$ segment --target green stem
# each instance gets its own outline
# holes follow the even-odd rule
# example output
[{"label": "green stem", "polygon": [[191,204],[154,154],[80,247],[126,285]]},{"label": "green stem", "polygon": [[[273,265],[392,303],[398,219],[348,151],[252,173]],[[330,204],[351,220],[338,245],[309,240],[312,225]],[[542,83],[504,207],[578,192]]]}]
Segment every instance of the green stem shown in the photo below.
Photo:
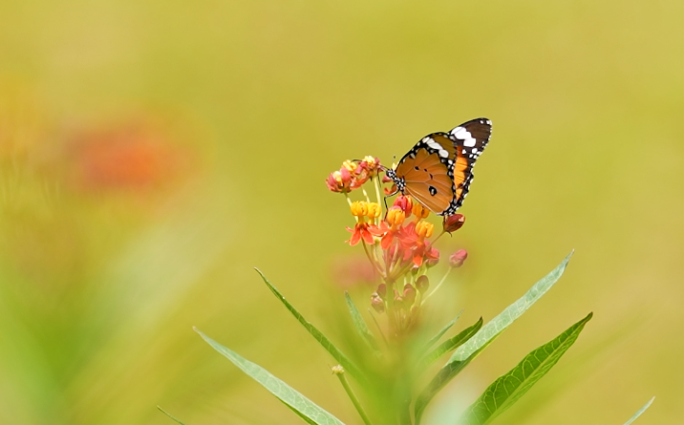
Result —
[{"label": "green stem", "polygon": [[447,271],[443,277],[434,289],[422,299],[421,305],[426,302],[429,297],[430,297],[439,290],[439,289],[445,281],[448,276],[453,268],[454,267],[449,267]]},{"label": "green stem", "polygon": [[336,365],[338,366],[333,367],[333,373],[337,375],[339,379],[347,394],[351,400],[354,406],[361,417],[365,425],[372,425],[372,424],[358,400],[350,386],[348,382],[344,373],[344,370],[341,365]]},{"label": "green stem", "polygon": [[369,313],[375,324],[384,342],[386,347],[390,346],[389,345],[387,340],[382,329],[379,324],[372,311],[369,308]]}]

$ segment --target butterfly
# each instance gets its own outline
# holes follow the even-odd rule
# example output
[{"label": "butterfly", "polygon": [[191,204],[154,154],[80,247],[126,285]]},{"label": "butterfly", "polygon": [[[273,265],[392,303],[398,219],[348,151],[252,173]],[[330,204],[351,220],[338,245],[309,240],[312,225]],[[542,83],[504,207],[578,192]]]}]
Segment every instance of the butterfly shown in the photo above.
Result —
[{"label": "butterfly", "polygon": [[384,168],[386,175],[396,184],[396,189],[390,196],[400,192],[404,195],[408,195],[436,214],[444,216],[453,215],[462,204],[469,190],[473,177],[472,170],[477,159],[487,145],[491,134],[492,124],[490,120],[485,118],[479,118],[461,124],[447,133],[434,133],[424,137],[405,155],[393,169]]}]

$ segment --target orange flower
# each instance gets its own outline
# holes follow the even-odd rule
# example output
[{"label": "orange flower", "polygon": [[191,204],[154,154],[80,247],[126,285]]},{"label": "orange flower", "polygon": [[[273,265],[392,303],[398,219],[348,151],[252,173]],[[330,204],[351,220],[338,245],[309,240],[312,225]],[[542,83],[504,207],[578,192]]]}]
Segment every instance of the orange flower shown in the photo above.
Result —
[{"label": "orange flower", "polygon": [[68,153],[74,162],[71,166],[71,170],[79,187],[92,190],[108,189],[113,190],[138,190],[162,186],[173,179],[181,171],[182,159],[186,154],[173,145],[171,139],[161,127],[151,122],[140,120],[99,127],[74,134]]},{"label": "orange flower", "polygon": [[361,239],[367,244],[371,245],[375,242],[373,236],[369,230],[370,224],[365,222],[358,222],[353,229],[348,227],[346,229],[352,233],[352,237],[347,241],[350,246],[355,246]]},{"label": "orange flower", "polygon": [[405,216],[403,211],[397,207],[393,207],[388,210],[386,220],[381,222],[378,226],[374,226],[369,230],[376,236],[381,237],[381,246],[385,251],[390,245],[394,239],[394,237],[398,232],[405,219]]},{"label": "orange flower", "polygon": [[425,260],[431,266],[437,263],[439,259],[439,251],[427,244],[425,239],[431,237],[433,232],[434,226],[430,223],[422,220],[417,223],[413,222],[404,227],[398,236],[404,251],[404,260],[411,258],[415,266],[420,267]]}]

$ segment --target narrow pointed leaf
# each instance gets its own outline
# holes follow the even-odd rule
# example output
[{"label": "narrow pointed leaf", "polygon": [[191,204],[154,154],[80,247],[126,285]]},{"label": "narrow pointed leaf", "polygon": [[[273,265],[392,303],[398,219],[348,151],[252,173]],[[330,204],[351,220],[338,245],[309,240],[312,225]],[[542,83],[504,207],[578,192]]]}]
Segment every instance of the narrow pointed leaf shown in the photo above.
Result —
[{"label": "narrow pointed leaf", "polygon": [[350,312],[351,317],[357,331],[360,336],[363,340],[376,354],[380,354],[377,342],[374,336],[371,332],[361,314],[353,302],[347,291],[345,291],[345,299]]},{"label": "narrow pointed leaf", "polygon": [[633,422],[642,414],[648,409],[653,402],[655,398],[656,397],[652,397],[634,416],[627,421],[624,425],[629,425]]},{"label": "narrow pointed leaf", "polygon": [[415,421],[416,425],[420,424],[420,421],[425,410],[428,404],[432,399],[441,389],[441,388],[469,364],[471,360],[475,358],[486,346],[471,355],[471,356],[463,361],[458,361],[449,363],[444,366],[431,381],[423,391],[419,395],[416,399],[414,406]]},{"label": "narrow pointed leaf", "polygon": [[592,312],[584,318],[569,328],[553,340],[530,352],[522,361],[506,374],[500,377],[491,385],[485,391],[464,413],[459,424],[468,425],[485,425],[507,409],[521,397],[554,366],[563,355],[574,343],[586,324],[592,318]]},{"label": "narrow pointed leaf", "polygon": [[185,423],[180,420],[169,413],[159,406],[157,406],[158,410],[159,410],[171,419],[181,425],[186,425]]},{"label": "narrow pointed leaf", "polygon": [[424,352],[431,348],[456,322],[462,314],[462,310],[453,320],[448,323],[435,335],[427,342],[423,348],[423,352]]},{"label": "narrow pointed leaf", "polygon": [[482,326],[483,322],[481,317],[475,324],[461,332],[455,336],[445,341],[423,358],[421,362],[421,367],[424,368],[430,365],[434,361],[446,353],[458,348],[479,331]]},{"label": "narrow pointed leaf", "polygon": [[363,385],[367,385],[367,379],[353,362],[345,355],[326,337],[313,325],[304,318],[285,298],[269,281],[261,271],[256,269],[268,287],[272,292],[284,305],[299,322],[330,354],[345,370],[349,375],[353,377]]},{"label": "narrow pointed leaf", "polygon": [[318,424],[306,416],[305,416],[297,410],[295,409],[291,406],[279,399],[284,405],[303,420],[308,424],[311,425],[318,425]]},{"label": "narrow pointed leaf", "polygon": [[416,424],[419,424],[423,413],[431,399],[452,379],[501,333],[524,313],[554,285],[562,275],[572,255],[572,251],[557,267],[534,285],[521,297],[480,329],[479,332],[458,348],[454,352],[448,361],[423,391],[416,401],[415,408]]},{"label": "narrow pointed leaf", "polygon": [[344,425],[341,421],[331,414],[320,407],[284,382],[273,375],[265,369],[254,363],[247,360],[231,350],[213,340],[198,330],[195,331],[217,351],[233,362],[236,366],[253,379],[259,383],[280,400],[293,410],[309,424],[326,425]]},{"label": "narrow pointed leaf", "polygon": [[573,253],[571,253],[552,271],[529,289],[526,294],[508,307],[502,312],[483,327],[478,334],[454,352],[454,353],[448,362],[461,361],[469,357],[473,353],[488,343],[522,315],[552,287],[559,279],[562,275]]}]

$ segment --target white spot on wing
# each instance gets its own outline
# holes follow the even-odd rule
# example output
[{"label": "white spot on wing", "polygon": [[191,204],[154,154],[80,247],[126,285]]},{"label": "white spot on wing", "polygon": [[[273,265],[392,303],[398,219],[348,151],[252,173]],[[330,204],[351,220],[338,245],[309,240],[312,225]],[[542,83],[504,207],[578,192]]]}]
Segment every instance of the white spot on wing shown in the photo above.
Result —
[{"label": "white spot on wing", "polygon": [[449,154],[447,150],[443,149],[443,147],[433,139],[429,137],[426,137],[423,141],[431,148],[437,151],[440,157],[444,158],[448,158]]},{"label": "white spot on wing", "polygon": [[431,148],[436,150],[440,150],[442,149],[441,145],[431,138],[426,138],[425,143]]},{"label": "white spot on wing", "polygon": [[463,141],[464,146],[469,147],[474,147],[476,143],[476,139],[472,137],[471,133],[464,128],[459,126],[455,128],[450,132],[453,136]]}]

